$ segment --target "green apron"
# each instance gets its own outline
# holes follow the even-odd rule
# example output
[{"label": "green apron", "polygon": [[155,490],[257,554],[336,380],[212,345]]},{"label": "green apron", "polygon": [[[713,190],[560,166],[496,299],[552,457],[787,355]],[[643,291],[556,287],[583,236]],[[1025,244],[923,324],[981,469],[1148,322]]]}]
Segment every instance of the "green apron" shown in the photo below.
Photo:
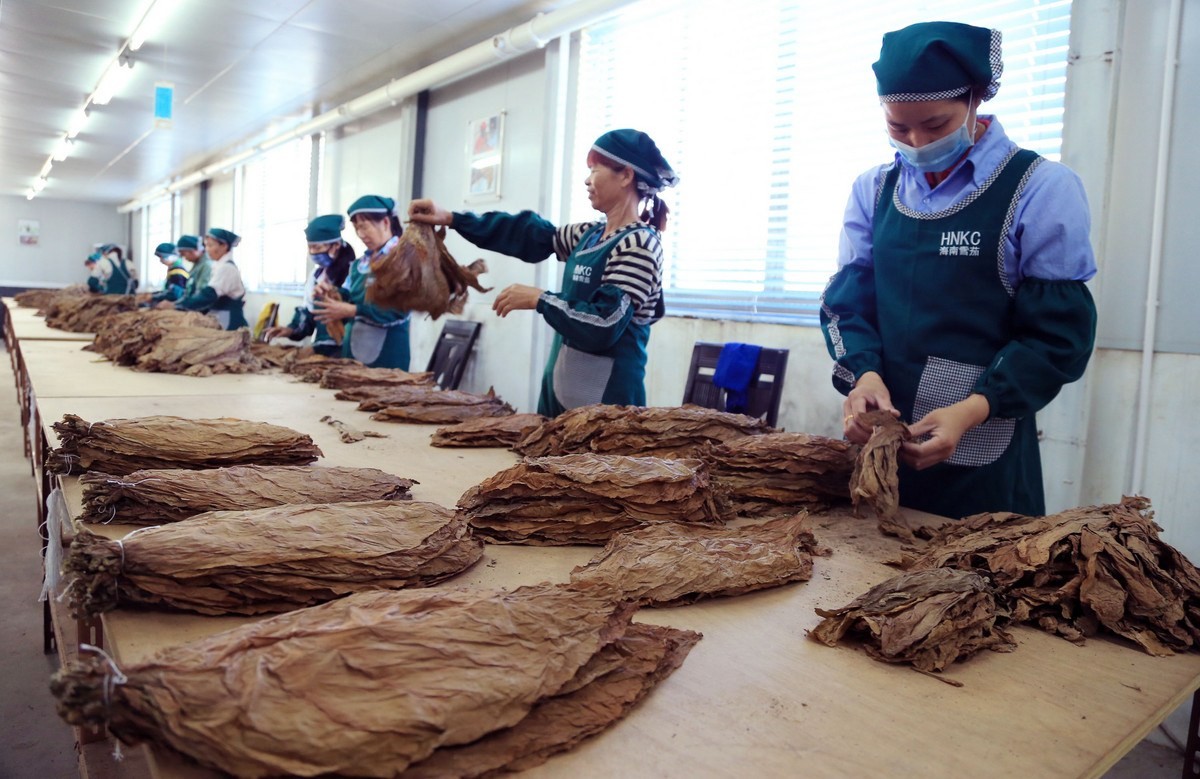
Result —
[{"label": "green apron", "polygon": [[[538,408],[540,415],[555,416],[575,407],[597,403],[644,406],[646,401],[644,381],[650,325],[630,321],[614,345],[603,352],[589,352],[576,348],[560,333],[555,333],[543,379]],[[605,225],[601,222],[585,233],[565,263],[562,288],[558,296],[568,303],[589,301],[600,286],[609,257],[618,242],[627,236],[628,231],[618,230],[606,240],[600,241]]]},{"label": "green apron", "polygon": [[[907,210],[894,195],[900,166],[890,169],[881,187],[873,229],[875,286],[884,376],[893,403],[905,420],[917,421],[931,411],[966,399],[997,352],[1015,337],[1014,291],[1005,275],[1003,243],[1028,171],[1041,160],[1034,152],[1022,150],[1014,154],[973,196],[941,212],[928,214]],[[919,471],[900,465],[900,501],[905,506],[955,518],[986,511],[1011,511],[1032,515],[1044,514],[1044,498],[1035,416],[1018,419],[993,417],[965,434],[947,462]]]},{"label": "green apron", "polygon": [[[357,306],[370,308],[378,316],[369,318],[360,314],[347,321],[342,347],[342,356],[355,359],[371,367],[397,368],[408,371],[410,361],[409,324],[409,313],[380,308],[367,303],[365,298],[367,287],[374,283],[374,277],[368,269],[360,270],[365,264],[361,258],[352,264],[344,298]],[[388,251],[395,243],[389,242],[381,251]]]},{"label": "green apron", "polygon": [[204,288],[208,286],[212,271],[212,261],[206,254],[202,254],[192,266],[184,292],[181,300],[187,300],[199,294]]},{"label": "green apron", "polygon": [[110,260],[110,264],[113,269],[112,273],[107,280],[104,292],[106,294],[132,294],[136,288],[137,283],[127,269],[124,260],[118,262]]}]

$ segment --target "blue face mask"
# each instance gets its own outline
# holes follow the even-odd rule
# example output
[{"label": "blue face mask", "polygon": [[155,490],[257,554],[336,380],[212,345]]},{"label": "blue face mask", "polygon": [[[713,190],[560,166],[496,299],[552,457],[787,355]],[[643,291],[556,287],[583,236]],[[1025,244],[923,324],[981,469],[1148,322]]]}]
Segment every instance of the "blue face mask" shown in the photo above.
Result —
[{"label": "blue face mask", "polygon": [[324,268],[330,267],[334,261],[334,257],[328,252],[321,252],[321,253],[309,255],[310,259],[318,266]]},{"label": "blue face mask", "polygon": [[966,127],[970,119],[970,114],[956,131],[923,146],[914,148],[889,136],[890,143],[912,167],[921,172],[932,173],[943,171],[952,166],[974,144],[973,135]]}]

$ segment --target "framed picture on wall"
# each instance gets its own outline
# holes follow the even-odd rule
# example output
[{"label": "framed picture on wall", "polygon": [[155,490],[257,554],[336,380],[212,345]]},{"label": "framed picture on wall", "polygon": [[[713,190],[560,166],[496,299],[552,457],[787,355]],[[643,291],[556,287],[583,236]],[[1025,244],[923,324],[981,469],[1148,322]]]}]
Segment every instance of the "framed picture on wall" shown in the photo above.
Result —
[{"label": "framed picture on wall", "polygon": [[36,246],[39,244],[40,231],[40,224],[39,220],[17,219],[19,245]]},{"label": "framed picture on wall", "polygon": [[468,179],[465,199],[469,202],[496,200],[500,199],[500,192],[503,155],[503,142],[505,111],[469,122],[467,144]]}]

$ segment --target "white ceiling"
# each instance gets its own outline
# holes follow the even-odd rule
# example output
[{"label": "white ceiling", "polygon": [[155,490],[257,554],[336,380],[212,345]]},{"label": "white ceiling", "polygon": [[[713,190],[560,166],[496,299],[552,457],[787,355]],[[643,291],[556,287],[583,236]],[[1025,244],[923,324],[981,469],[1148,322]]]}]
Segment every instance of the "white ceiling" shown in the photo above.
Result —
[{"label": "white ceiling", "polygon": [[[135,64],[128,82],[107,106],[95,106],[68,160],[55,163],[42,197],[122,202],[173,175],[197,167],[223,150],[303,120],[342,101],[397,78],[570,0],[232,0],[178,0],[158,31],[132,56]],[[69,119],[94,89],[102,73],[142,17],[150,0],[0,0],[0,194],[24,195],[66,129]],[[174,123],[172,128],[153,130],[153,98],[156,81],[175,84]]]}]

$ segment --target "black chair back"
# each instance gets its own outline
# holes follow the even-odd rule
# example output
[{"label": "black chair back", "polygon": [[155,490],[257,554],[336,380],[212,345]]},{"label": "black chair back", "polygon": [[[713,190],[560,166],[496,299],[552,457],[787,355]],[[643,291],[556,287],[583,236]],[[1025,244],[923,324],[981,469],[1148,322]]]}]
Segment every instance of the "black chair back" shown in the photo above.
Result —
[{"label": "black chair back", "polygon": [[[763,419],[771,426],[776,426],[789,350],[762,348],[754,377],[748,390],[747,415]],[[726,403],[726,390],[712,383],[712,379],[724,344],[696,342],[694,346],[682,403],[688,403],[724,411]]]},{"label": "black chair back", "polygon": [[426,370],[434,373],[436,385],[445,390],[453,390],[459,387],[467,362],[477,339],[482,323],[460,320],[447,320],[433,350]]}]

